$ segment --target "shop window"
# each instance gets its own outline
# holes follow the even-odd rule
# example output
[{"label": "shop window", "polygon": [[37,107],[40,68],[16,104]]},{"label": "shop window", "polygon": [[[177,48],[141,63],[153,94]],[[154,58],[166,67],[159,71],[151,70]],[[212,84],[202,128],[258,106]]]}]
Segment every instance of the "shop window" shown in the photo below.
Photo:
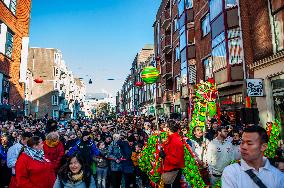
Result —
[{"label": "shop window", "polygon": [[206,36],[210,31],[210,24],[209,13],[205,14],[207,15],[201,20],[202,37],[203,35],[203,37]]},{"label": "shop window", "polygon": [[214,19],[214,23],[213,21],[211,25],[212,38],[214,38],[218,35],[223,31],[224,31],[225,27],[224,29],[225,25],[224,27],[224,14],[221,14],[215,21]]},{"label": "shop window", "polygon": [[186,9],[194,8],[193,7],[193,0],[185,0]]},{"label": "shop window", "polygon": [[179,0],[178,7],[178,11],[179,17],[183,14],[185,5],[184,3],[186,2],[184,2],[185,0]]},{"label": "shop window", "polygon": [[210,19],[211,21],[219,15],[223,10],[223,0],[211,0],[209,1],[210,13]]},{"label": "shop window", "polygon": [[9,57],[10,58],[12,58],[13,44],[14,38],[13,40],[13,35],[14,35],[12,31],[8,28],[6,36],[6,40],[5,51],[5,55]]},{"label": "shop window", "polygon": [[205,59],[204,58],[203,63],[205,75],[205,80],[208,80],[208,78],[212,78],[213,76],[213,69],[211,57],[209,57]]}]

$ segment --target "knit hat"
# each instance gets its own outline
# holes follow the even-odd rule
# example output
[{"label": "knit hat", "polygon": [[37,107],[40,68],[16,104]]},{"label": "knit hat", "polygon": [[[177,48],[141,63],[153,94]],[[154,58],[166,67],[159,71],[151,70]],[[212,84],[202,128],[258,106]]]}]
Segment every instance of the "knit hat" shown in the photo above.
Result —
[{"label": "knit hat", "polygon": [[82,137],[87,136],[89,136],[91,134],[87,131],[83,131],[82,136]]}]

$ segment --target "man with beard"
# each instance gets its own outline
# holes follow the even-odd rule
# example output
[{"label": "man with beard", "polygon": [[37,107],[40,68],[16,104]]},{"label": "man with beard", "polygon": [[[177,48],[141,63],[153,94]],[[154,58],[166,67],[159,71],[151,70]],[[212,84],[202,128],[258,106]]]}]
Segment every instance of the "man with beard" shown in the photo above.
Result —
[{"label": "man with beard", "polygon": [[99,156],[100,153],[96,146],[90,138],[90,133],[86,131],[85,130],[82,134],[82,139],[77,142],[76,145],[69,150],[66,155],[69,156],[76,152],[79,152],[83,158],[86,164],[91,164],[92,162],[93,157],[98,156]]},{"label": "man with beard", "polygon": [[208,146],[205,159],[208,164],[210,176],[211,185],[214,185],[221,177],[223,171],[226,166],[229,165],[232,160],[234,160],[233,153],[233,148],[231,143],[224,140],[227,138],[228,131],[226,127],[220,126],[217,130],[217,137],[210,142]]}]

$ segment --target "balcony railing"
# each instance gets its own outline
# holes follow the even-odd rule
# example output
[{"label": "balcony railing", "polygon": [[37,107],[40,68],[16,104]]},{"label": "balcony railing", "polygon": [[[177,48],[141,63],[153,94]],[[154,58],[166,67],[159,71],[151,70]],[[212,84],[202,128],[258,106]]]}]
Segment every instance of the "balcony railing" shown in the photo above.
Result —
[{"label": "balcony railing", "polygon": [[170,48],[171,50],[171,36],[170,35],[166,35],[163,40],[162,43],[162,51],[166,53]]},{"label": "balcony railing", "polygon": [[165,10],[162,14],[162,27],[166,29],[167,28],[169,27],[171,20],[170,10],[169,9]]},{"label": "balcony railing", "polygon": [[162,66],[162,77],[165,78],[163,77],[167,77],[171,75],[172,75],[172,63],[170,62],[165,62]]}]

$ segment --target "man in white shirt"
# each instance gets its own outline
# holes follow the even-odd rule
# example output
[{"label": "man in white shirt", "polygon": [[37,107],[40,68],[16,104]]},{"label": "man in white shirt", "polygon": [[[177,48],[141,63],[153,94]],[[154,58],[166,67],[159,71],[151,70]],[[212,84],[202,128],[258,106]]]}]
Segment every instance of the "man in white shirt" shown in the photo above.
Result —
[{"label": "man in white shirt", "polygon": [[242,142],[240,146],[242,158],[240,163],[236,163],[229,166],[225,168],[222,177],[222,188],[270,188],[280,188],[284,187],[284,174],[270,164],[267,158],[263,157],[265,151],[267,147],[268,137],[265,129],[259,126],[250,126],[245,129],[242,138]]},{"label": "man in white shirt", "polygon": [[205,160],[208,164],[211,184],[214,185],[221,177],[223,171],[226,166],[230,164],[233,159],[234,161],[233,148],[232,143],[225,141],[227,137],[228,131],[225,127],[220,126],[217,130],[217,137],[210,142],[207,149],[206,154]]}]

